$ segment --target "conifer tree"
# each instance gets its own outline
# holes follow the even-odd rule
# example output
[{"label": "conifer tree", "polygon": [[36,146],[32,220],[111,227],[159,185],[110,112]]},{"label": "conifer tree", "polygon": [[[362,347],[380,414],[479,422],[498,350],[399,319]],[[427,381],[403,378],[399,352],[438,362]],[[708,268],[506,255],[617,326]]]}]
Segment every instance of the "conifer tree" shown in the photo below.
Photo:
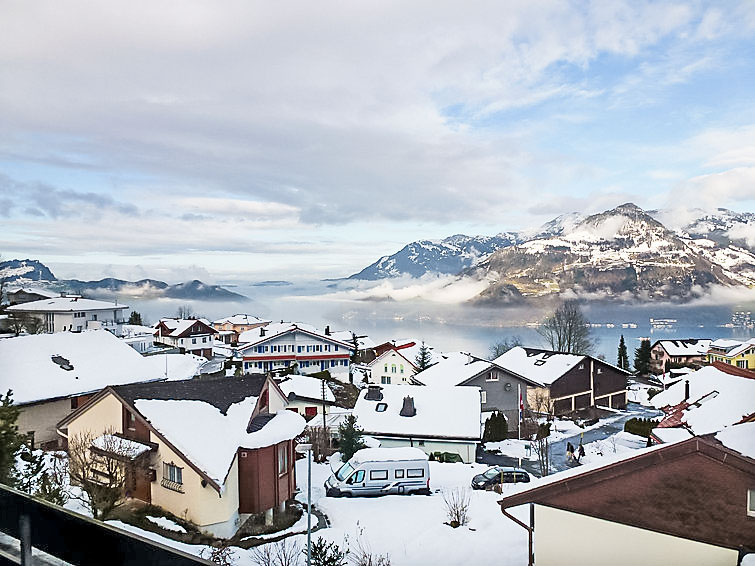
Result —
[{"label": "conifer tree", "polygon": [[641,342],[640,347],[635,350],[634,367],[636,372],[641,375],[647,375],[650,371],[651,349],[650,339],[643,339]]},{"label": "conifer tree", "polygon": [[629,365],[627,348],[625,342],[623,333],[620,338],[618,349],[617,362],[617,366],[622,369],[626,370],[630,369]]},{"label": "conifer tree", "polygon": [[143,325],[142,317],[140,313],[137,311],[132,311],[130,314],[127,324],[132,325]]},{"label": "conifer tree", "polygon": [[356,417],[353,415],[349,415],[344,422],[339,425],[338,430],[339,446],[343,462],[347,461],[359,450],[366,447],[362,439],[362,429],[356,423]]},{"label": "conifer tree", "polygon": [[430,349],[426,345],[423,340],[417,354],[415,358],[416,365],[418,369],[418,373],[430,367],[431,363],[431,356]]},{"label": "conifer tree", "polygon": [[11,485],[14,483],[14,476],[15,454],[21,446],[23,442],[23,436],[18,433],[17,421],[20,410],[13,404],[12,395],[12,391],[9,389],[5,396],[0,393],[0,483]]}]

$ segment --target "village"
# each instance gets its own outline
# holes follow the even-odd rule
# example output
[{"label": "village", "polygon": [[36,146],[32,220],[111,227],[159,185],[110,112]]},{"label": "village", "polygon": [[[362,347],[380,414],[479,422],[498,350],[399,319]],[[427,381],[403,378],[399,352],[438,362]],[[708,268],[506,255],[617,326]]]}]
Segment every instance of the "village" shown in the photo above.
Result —
[{"label": "village", "polygon": [[[195,316],[188,306],[147,326],[127,305],[26,287],[8,290],[0,349],[0,427],[5,434],[0,482],[32,497],[214,564],[346,564],[416,565],[421,564],[755,564],[755,547],[755,340],[695,339],[643,341],[631,364],[622,336],[616,361],[578,352],[566,342],[493,344],[489,352],[441,351],[417,338],[365,335],[358,329],[317,328],[307,323],[263,319],[251,314],[233,314],[212,321]],[[16,537],[3,532],[0,549],[20,553]]]}]

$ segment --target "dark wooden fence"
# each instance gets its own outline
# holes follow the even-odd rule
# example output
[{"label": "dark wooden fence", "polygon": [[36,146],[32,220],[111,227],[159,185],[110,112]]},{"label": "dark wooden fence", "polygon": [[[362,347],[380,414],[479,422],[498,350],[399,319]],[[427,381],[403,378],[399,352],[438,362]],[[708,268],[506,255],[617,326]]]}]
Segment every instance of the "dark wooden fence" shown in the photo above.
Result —
[{"label": "dark wooden fence", "polygon": [[7,552],[0,552],[0,566],[21,564],[25,566],[40,563],[35,559],[31,562],[31,548],[39,549],[68,563],[79,566],[114,566],[129,565],[192,566],[213,564],[208,561],[136,535],[124,532],[97,521],[83,517],[0,484],[0,531],[20,541],[20,558],[16,559]]}]

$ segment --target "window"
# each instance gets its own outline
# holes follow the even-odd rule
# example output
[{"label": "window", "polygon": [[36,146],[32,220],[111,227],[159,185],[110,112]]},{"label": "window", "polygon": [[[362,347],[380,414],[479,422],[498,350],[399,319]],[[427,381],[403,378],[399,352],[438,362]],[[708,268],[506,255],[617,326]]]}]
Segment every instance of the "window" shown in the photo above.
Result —
[{"label": "window", "polygon": [[400,366],[400,373],[403,374],[404,374],[404,367],[402,363]]},{"label": "window", "polygon": [[278,450],[278,472],[279,476],[283,475],[288,473],[288,447],[286,443],[278,445],[277,452]]},{"label": "window", "polygon": [[482,391],[480,392],[481,398],[481,404],[486,404],[487,402],[487,393],[486,391]]},{"label": "window", "polygon": [[339,350],[339,346],[337,345],[334,346],[334,351],[338,352]]},{"label": "window", "polygon": [[602,373],[602,368],[598,367],[596,370],[597,375]]},{"label": "window", "polygon": [[392,364],[391,369],[391,373],[395,373],[397,372],[397,368],[395,364]]},{"label": "window", "polygon": [[418,446],[425,446],[425,441],[423,440],[419,440],[418,442]]},{"label": "window", "polygon": [[747,515],[751,517],[755,517],[755,490],[750,489],[752,490],[748,490],[748,498]]},{"label": "window", "polygon": [[183,492],[182,481],[182,468],[177,466],[172,463],[163,462],[163,477],[161,483],[162,486],[174,491]]},{"label": "window", "polygon": [[197,342],[196,338],[192,338],[192,344],[196,344]]},{"label": "window", "polygon": [[584,368],[584,364],[579,364],[579,365],[578,369],[581,370],[585,369]]},{"label": "window", "polygon": [[389,376],[381,376],[381,384],[391,384],[391,377]]},{"label": "window", "polygon": [[303,347],[301,346],[297,346],[297,353],[302,353]]},{"label": "window", "polygon": [[486,379],[486,381],[498,381],[499,378],[497,373],[493,371],[491,371],[487,374]]},{"label": "window", "polygon": [[388,363],[384,364],[384,372],[387,373],[388,371],[388,364],[386,364]]},{"label": "window", "polygon": [[92,320],[93,321],[97,321],[98,319],[98,315],[93,313],[91,321]]},{"label": "window", "polygon": [[359,470],[348,479],[346,483],[348,484],[361,483],[364,481],[365,471],[363,470]]},{"label": "window", "polygon": [[407,472],[407,478],[419,478],[424,477],[424,469],[408,469]]},{"label": "window", "polygon": [[385,403],[377,403],[376,408],[376,412],[385,412],[387,408],[387,404]]},{"label": "window", "polygon": [[206,343],[207,341],[207,337],[203,337],[202,340],[203,343]]},{"label": "window", "polygon": [[371,470],[370,473],[370,480],[387,480],[388,478],[388,471],[386,470]]},{"label": "window", "polygon": [[404,470],[402,469],[396,469],[394,475],[396,480],[397,479],[404,478]]},{"label": "window", "polygon": [[738,360],[737,363],[737,367],[747,369],[748,366],[747,361],[748,360]]}]

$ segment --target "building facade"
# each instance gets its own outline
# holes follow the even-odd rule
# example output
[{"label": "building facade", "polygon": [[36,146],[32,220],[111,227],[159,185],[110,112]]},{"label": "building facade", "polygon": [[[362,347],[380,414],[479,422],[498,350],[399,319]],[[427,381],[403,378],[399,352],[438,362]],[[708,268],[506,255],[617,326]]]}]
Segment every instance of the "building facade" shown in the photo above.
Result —
[{"label": "building facade", "polygon": [[105,329],[118,336],[122,336],[122,328],[126,321],[123,313],[130,307],[118,303],[82,298],[78,296],[64,296],[28,302],[11,306],[6,309],[9,314],[32,316],[40,320],[46,333],[67,332],[81,332],[87,330],[94,330]]},{"label": "building facade", "polygon": [[162,319],[156,326],[154,342],[177,348],[183,353],[194,354],[209,359],[213,358],[213,337],[217,332],[202,320]]}]

